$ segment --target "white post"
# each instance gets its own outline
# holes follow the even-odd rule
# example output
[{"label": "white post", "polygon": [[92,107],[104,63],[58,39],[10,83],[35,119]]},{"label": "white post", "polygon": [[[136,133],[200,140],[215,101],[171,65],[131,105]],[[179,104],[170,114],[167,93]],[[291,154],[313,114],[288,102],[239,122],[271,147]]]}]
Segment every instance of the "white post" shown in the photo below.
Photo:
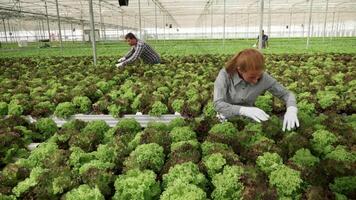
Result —
[{"label": "white post", "polygon": [[309,18],[308,30],[308,34],[306,47],[308,50],[309,46],[310,32],[311,23],[312,17],[312,10],[313,0],[309,0],[310,2]]},{"label": "white post", "polygon": [[260,16],[260,20],[259,33],[259,43],[258,48],[261,50],[263,46],[262,42],[263,40],[263,36],[262,32],[263,26],[263,18],[264,4],[264,0],[261,0]]},{"label": "white post", "polygon": [[84,37],[85,32],[84,34],[85,25],[84,27],[84,22],[85,21],[81,20],[82,30],[82,42],[86,41],[85,40],[85,35]]},{"label": "white post", "polygon": [[226,0],[224,0],[224,10],[223,25],[223,47],[225,50],[225,36],[226,22]]},{"label": "white post", "polygon": [[100,34],[101,34],[100,38],[103,38],[105,41],[105,33],[103,31],[103,22],[102,17],[101,4],[101,0],[99,0],[99,12],[100,26]]},{"label": "white post", "polygon": [[246,39],[248,39],[249,35],[249,12],[248,10],[247,19],[247,25],[246,30],[247,28],[246,35]]},{"label": "white post", "polygon": [[56,4],[57,16],[58,24],[59,34],[59,38],[61,50],[62,52],[63,50],[62,38],[61,31],[61,24],[60,20],[59,11],[58,0],[56,0]]},{"label": "white post", "polygon": [[124,22],[123,17],[124,15],[122,11],[121,16],[121,22],[122,32],[123,38],[125,36],[124,29]]},{"label": "white post", "polygon": [[155,35],[156,43],[158,39],[157,26],[157,6],[155,3]]},{"label": "white post", "polygon": [[323,40],[324,42],[324,38],[326,37],[326,23],[327,19],[328,5],[329,0],[326,0],[326,7],[325,14],[324,23],[323,36]]},{"label": "white post", "polygon": [[3,23],[4,31],[5,35],[5,39],[6,43],[8,42],[7,38],[6,27],[5,23],[5,19],[4,18],[2,19]]},{"label": "white post", "polygon": [[213,37],[213,1],[211,4],[211,40]]},{"label": "white post", "polygon": [[93,53],[93,57],[94,65],[96,65],[97,61],[96,45],[95,34],[95,29],[94,18],[93,9],[92,0],[89,0],[89,7],[90,17],[91,33],[91,37],[90,37],[92,44]]},{"label": "white post", "polygon": [[271,0],[269,0],[269,10],[268,25],[268,35],[271,35]]},{"label": "white post", "polygon": [[289,39],[291,36],[292,22],[293,8],[290,10],[290,15],[289,28],[289,37],[288,35]]},{"label": "white post", "polygon": [[51,42],[50,33],[50,27],[49,23],[48,10],[46,0],[45,1],[45,7],[46,17],[47,25],[48,37]]},{"label": "white post", "polygon": [[142,34],[141,19],[141,7],[140,0],[138,0],[139,10],[139,38],[142,39]]}]

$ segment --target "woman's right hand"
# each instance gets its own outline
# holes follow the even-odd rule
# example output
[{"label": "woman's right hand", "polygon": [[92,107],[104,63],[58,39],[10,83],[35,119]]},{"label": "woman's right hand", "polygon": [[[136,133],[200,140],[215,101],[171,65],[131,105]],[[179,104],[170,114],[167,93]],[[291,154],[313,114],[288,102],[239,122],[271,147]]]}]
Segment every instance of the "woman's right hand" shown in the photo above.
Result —
[{"label": "woman's right hand", "polygon": [[262,110],[256,107],[245,107],[241,106],[239,114],[250,118],[256,121],[257,122],[266,121],[271,117]]}]

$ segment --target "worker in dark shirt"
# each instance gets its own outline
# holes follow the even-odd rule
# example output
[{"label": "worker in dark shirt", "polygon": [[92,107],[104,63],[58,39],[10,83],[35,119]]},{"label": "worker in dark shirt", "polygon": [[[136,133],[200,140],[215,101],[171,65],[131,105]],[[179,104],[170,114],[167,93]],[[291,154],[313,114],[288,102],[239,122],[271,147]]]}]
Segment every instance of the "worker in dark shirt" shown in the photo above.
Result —
[{"label": "worker in dark shirt", "polygon": [[133,33],[129,33],[125,35],[125,39],[128,44],[132,47],[130,51],[123,57],[118,60],[118,64],[116,64],[116,67],[123,67],[128,64],[133,62],[140,58],[146,63],[149,64],[156,64],[160,63],[160,56],[154,50],[154,49],[147,44],[141,40],[137,39],[135,35]]},{"label": "worker in dark shirt", "polygon": [[[262,36],[263,34],[262,39],[262,48],[268,48],[268,37],[265,33],[264,35],[264,30],[262,30]],[[259,39],[259,35],[257,38],[256,46],[258,47]]]}]

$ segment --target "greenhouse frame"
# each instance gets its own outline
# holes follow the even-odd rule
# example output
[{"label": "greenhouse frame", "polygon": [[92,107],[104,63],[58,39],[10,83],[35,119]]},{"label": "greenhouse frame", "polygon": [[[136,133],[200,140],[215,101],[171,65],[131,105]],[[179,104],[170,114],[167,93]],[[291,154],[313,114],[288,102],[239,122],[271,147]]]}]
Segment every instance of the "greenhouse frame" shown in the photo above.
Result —
[{"label": "greenhouse frame", "polygon": [[0,200],[180,200],[279,200],[283,199],[304,200],[356,200],[356,0],[85,0],[0,0]]}]

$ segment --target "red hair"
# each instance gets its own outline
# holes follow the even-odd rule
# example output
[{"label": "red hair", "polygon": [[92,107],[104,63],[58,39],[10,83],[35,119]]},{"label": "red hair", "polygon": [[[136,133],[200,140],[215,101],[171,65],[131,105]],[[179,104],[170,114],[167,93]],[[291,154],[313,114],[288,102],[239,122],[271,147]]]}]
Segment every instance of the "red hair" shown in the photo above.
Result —
[{"label": "red hair", "polygon": [[254,70],[264,70],[265,68],[264,62],[264,58],[261,52],[255,49],[249,48],[251,49],[246,49],[233,56],[226,64],[226,69],[227,73],[231,76],[235,73],[237,73],[237,72],[238,67],[240,71],[244,72]]}]

